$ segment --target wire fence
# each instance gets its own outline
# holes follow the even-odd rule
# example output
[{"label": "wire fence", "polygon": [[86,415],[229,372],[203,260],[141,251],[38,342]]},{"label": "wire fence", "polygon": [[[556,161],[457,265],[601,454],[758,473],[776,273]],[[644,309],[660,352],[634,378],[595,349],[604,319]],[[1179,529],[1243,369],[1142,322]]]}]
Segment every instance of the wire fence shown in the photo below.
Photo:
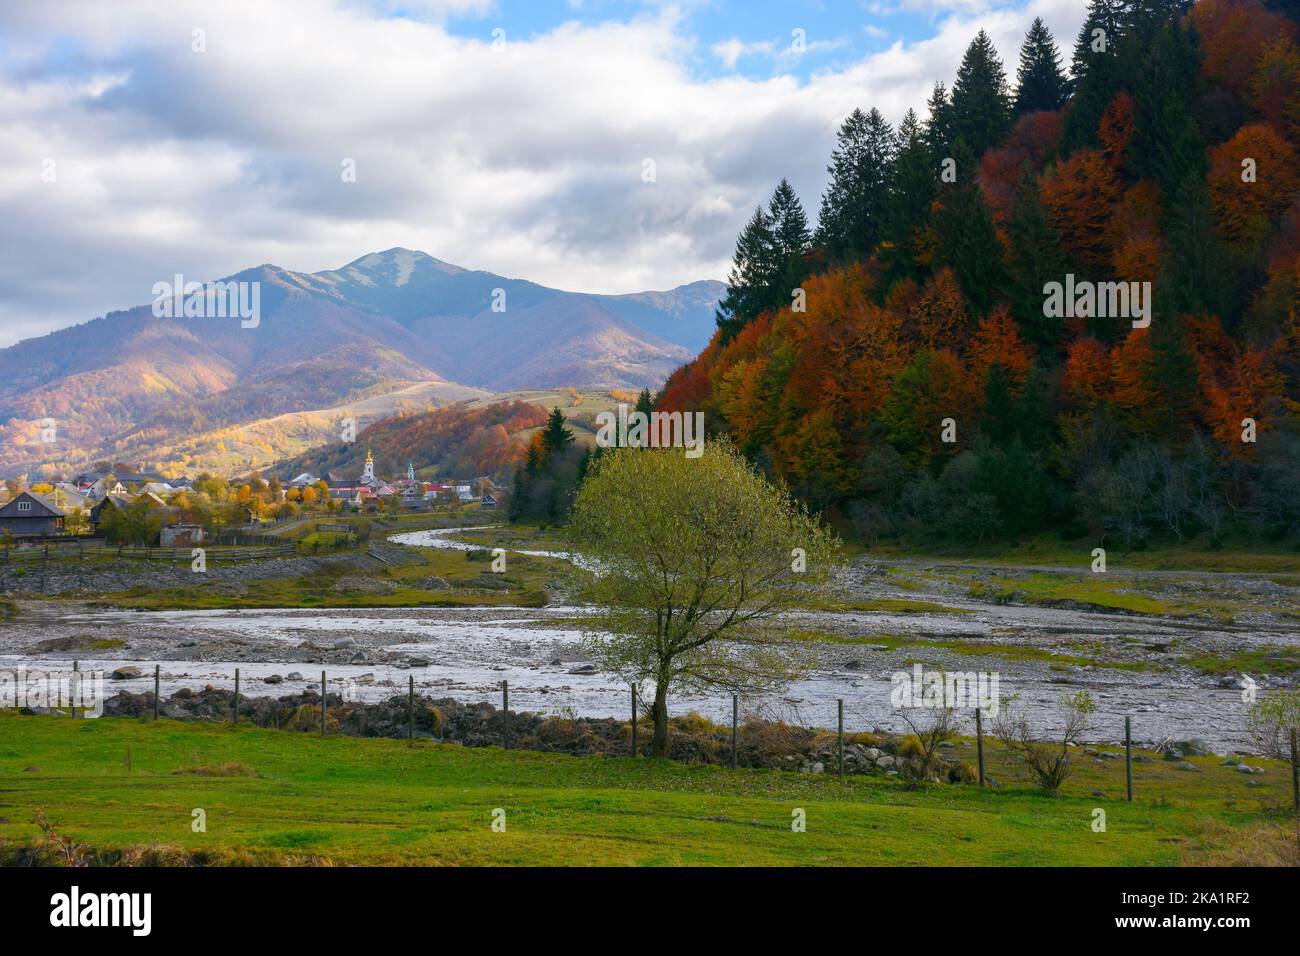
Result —
[{"label": "wire fence", "polygon": [[[293,669],[262,663],[238,666],[195,677],[194,662],[176,662],[182,673],[164,665],[119,667],[102,685],[97,705],[57,708],[75,717],[104,715],[241,724],[330,736],[384,737],[588,755],[646,757],[653,747],[652,701],[636,688],[594,690],[454,681],[432,676],[418,665],[406,673],[358,673],[358,668]],[[908,732],[888,729],[897,713],[882,703],[850,698],[809,704],[792,698],[714,696],[669,699],[671,757],[734,767],[776,767],[845,777],[866,774],[899,775],[905,768],[898,743]],[[968,782],[981,787],[991,782],[985,766],[992,736],[989,715],[977,709],[961,714],[960,734],[974,739],[976,766]],[[1097,759],[1122,763],[1126,799],[1134,800],[1134,719],[1128,715],[1114,730],[1123,751],[1088,750]],[[1292,739],[1291,769],[1293,800],[1300,813],[1300,766]],[[76,663],[72,669],[84,678],[96,673]],[[621,715],[612,698],[622,697]],[[60,702],[47,692],[46,704]]]}]

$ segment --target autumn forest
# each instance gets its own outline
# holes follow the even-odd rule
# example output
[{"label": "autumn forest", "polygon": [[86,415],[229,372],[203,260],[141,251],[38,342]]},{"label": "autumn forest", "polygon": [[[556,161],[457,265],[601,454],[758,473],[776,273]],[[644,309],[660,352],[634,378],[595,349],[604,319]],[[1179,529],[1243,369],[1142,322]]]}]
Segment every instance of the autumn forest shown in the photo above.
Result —
[{"label": "autumn forest", "polygon": [[[983,31],[971,42],[951,87],[939,82],[925,105],[893,125],[875,108],[855,111],[843,121],[815,224],[784,180],[741,233],[713,340],[700,356],[672,374],[657,402],[662,410],[704,410],[711,433],[728,435],[760,469],[869,542],[1011,541],[1042,530],[1129,548],[1183,540],[1296,542],[1300,535],[1300,30],[1297,0],[1094,0],[1072,48],[1034,21],[1011,69]],[[1051,284],[1112,289],[1076,309],[1047,308]],[[1132,294],[1120,315],[1113,309],[1119,289]],[[1145,288],[1147,320],[1135,308]]]}]

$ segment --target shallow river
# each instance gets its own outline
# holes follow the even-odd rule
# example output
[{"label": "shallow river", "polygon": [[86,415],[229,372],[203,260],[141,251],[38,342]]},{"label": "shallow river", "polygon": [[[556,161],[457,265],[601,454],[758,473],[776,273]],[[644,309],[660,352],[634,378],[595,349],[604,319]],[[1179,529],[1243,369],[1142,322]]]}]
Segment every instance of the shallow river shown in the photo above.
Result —
[{"label": "shallow river", "polygon": [[[75,657],[83,671],[139,665],[142,677],[110,682],[109,689],[152,690],[154,662],[160,662],[163,689],[231,686],[238,666],[242,691],[249,696],[278,695],[317,686],[324,668],[332,690],[369,701],[405,691],[412,677],[420,694],[500,703],[500,683],[508,680],[511,709],[550,712],[571,708],[580,715],[625,717],[629,712],[629,687],[602,673],[573,673],[589,663],[580,649],[581,607],[128,612],[45,605],[8,624],[0,649],[0,668],[66,671]],[[859,642],[821,646],[813,671],[778,694],[741,701],[741,711],[813,726],[835,727],[840,699],[847,730],[905,729],[890,699],[894,674],[911,670],[916,650],[864,643],[872,634],[911,634],[944,639],[1017,644],[1080,638],[1168,641],[1187,632],[1184,623],[1058,609],[986,604],[967,599],[963,606],[929,613],[822,613],[795,615],[797,624],[837,630]],[[1058,726],[1060,695],[1086,687],[1098,703],[1091,740],[1122,740],[1125,715],[1132,717],[1135,742],[1201,737],[1221,753],[1247,748],[1242,691],[1177,669],[1132,670],[1098,666],[1053,667],[1044,661],[975,654],[946,657],[938,650],[926,664],[956,670],[998,672],[1000,694],[1017,696],[1037,731],[1047,736]],[[123,639],[127,647],[109,652],[36,650],[40,640],[86,634]],[[672,712],[697,711],[717,721],[731,720],[729,696],[674,697]],[[465,549],[478,547],[448,539],[454,529],[394,536],[399,544]],[[1222,632],[1202,627],[1195,640],[1225,640]],[[963,710],[964,731],[973,731],[973,713]],[[282,683],[265,683],[273,674],[286,678]],[[524,553],[570,558],[538,550]],[[962,603],[950,594],[945,604]]]}]

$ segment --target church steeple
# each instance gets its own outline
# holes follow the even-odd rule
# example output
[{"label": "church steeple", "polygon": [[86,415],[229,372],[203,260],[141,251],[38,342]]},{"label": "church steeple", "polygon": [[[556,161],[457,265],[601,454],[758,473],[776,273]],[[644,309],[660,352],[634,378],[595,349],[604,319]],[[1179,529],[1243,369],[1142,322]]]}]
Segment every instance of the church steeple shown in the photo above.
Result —
[{"label": "church steeple", "polygon": [[407,475],[408,481],[414,482],[415,478],[415,472],[413,464],[414,463],[408,462],[408,466]]},{"label": "church steeple", "polygon": [[370,450],[368,450],[361,478],[363,482],[375,480],[374,463]]}]

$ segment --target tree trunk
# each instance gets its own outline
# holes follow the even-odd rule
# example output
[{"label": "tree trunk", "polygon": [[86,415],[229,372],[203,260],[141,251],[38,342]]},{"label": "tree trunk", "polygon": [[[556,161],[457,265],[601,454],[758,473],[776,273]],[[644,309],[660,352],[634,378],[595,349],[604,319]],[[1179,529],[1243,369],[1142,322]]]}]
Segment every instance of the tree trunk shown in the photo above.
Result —
[{"label": "tree trunk", "polygon": [[662,679],[657,682],[652,712],[654,724],[651,755],[660,758],[668,756],[668,722],[667,699],[668,681]]}]

